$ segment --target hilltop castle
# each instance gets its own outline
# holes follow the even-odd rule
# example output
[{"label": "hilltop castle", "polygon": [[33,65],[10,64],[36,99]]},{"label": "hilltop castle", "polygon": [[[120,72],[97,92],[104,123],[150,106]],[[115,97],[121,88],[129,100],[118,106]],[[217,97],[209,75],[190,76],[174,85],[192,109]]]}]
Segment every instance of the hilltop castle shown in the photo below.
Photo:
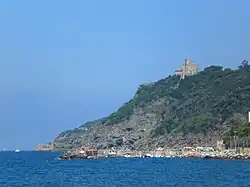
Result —
[{"label": "hilltop castle", "polygon": [[176,75],[180,76],[182,80],[183,78],[184,80],[185,76],[188,76],[193,75],[197,73],[198,73],[199,69],[199,65],[197,64],[192,63],[189,59],[185,59],[185,61],[183,65],[182,64],[181,68],[175,71]]}]

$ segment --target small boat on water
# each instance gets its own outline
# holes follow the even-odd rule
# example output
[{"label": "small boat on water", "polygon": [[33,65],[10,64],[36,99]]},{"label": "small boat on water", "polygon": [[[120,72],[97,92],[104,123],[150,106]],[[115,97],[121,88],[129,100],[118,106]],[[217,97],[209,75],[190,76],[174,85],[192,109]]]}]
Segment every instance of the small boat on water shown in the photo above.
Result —
[{"label": "small boat on water", "polygon": [[18,149],[15,150],[16,153],[21,151]]}]

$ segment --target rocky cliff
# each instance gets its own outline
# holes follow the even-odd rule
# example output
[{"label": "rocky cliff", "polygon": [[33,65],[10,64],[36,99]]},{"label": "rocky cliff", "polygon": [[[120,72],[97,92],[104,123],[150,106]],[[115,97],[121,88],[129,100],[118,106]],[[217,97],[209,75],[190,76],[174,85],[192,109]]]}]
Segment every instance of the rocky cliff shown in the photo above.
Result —
[{"label": "rocky cliff", "polygon": [[171,76],[150,84],[140,86],[136,92],[135,96],[116,111],[107,117],[95,121],[89,122],[73,130],[69,130],[61,133],[53,142],[55,150],[64,150],[78,147],[82,145],[93,145],[102,148],[118,147],[122,149],[139,150],[150,150],[160,146],[169,147],[173,147],[199,145],[215,145],[216,141],[222,138],[224,134],[239,122],[246,121],[248,112],[250,109],[250,68],[248,63],[236,70],[228,69],[218,66],[212,66],[207,68],[195,75],[187,77],[183,80],[176,76]]}]

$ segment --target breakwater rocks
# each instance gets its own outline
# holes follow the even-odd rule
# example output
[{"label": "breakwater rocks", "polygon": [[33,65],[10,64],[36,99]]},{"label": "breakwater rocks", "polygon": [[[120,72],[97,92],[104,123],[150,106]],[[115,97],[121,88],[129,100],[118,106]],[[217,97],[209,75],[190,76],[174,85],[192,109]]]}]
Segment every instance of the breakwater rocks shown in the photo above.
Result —
[{"label": "breakwater rocks", "polygon": [[66,153],[67,154],[63,154],[58,158],[61,160],[77,160],[85,159],[89,158],[85,155],[80,154],[76,154]]},{"label": "breakwater rocks", "polygon": [[101,158],[95,153],[97,152],[91,151],[71,151],[73,152],[69,151],[68,152],[64,152],[59,158],[61,160],[79,160],[86,159]]},{"label": "breakwater rocks", "polygon": [[160,158],[189,158],[208,159],[227,160],[250,160],[250,155],[237,154],[229,155],[194,155],[170,155],[172,156],[166,155],[158,155],[146,154],[140,155],[136,154],[132,155],[124,155],[114,154],[108,153],[110,154],[104,155],[94,154],[94,152],[89,152],[77,151],[79,152],[74,151],[74,152],[69,151],[64,153],[58,158],[61,160],[75,160],[90,159],[109,158],[121,158],[119,157],[128,158]]},{"label": "breakwater rocks", "polygon": [[204,159],[211,159],[226,160],[250,160],[250,155],[232,155],[228,156],[207,156],[201,157]]}]

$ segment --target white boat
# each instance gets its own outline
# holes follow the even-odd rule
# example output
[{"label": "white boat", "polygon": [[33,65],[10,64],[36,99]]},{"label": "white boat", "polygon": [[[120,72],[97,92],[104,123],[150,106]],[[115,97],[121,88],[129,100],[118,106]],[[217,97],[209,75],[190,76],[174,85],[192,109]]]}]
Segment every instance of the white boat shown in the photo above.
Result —
[{"label": "white boat", "polygon": [[20,150],[18,149],[16,149],[15,152],[20,152]]}]

